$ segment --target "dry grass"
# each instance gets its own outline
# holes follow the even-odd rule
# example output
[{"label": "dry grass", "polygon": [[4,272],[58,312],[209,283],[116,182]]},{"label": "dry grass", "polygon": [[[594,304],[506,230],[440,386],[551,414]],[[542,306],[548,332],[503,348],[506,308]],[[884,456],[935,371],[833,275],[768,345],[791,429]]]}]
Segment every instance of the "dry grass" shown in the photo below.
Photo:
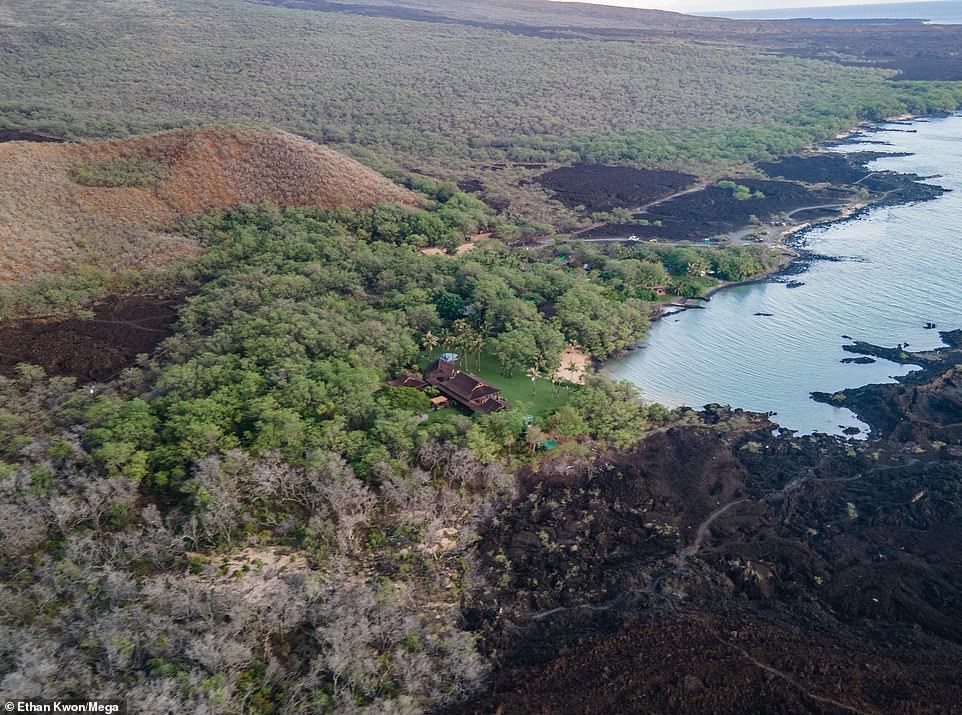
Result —
[{"label": "dry grass", "polygon": [[[360,164],[315,143],[281,132],[205,127],[126,140],[72,144],[48,144],[21,142],[0,144],[0,285],[16,285],[86,266],[113,272],[145,269],[198,252],[201,246],[168,230],[180,215],[251,203],[270,202],[282,206],[306,206],[366,208],[385,201],[414,205],[415,196]],[[137,186],[83,186],[74,180],[82,168],[115,165],[120,160],[162,166],[163,172],[155,182]]]},{"label": "dry grass", "polygon": [[[454,255],[461,255],[471,251],[478,247],[479,241],[491,238],[493,234],[490,230],[469,236],[466,241],[457,247]],[[443,249],[436,247],[425,247],[418,250],[423,255],[450,255]]]}]

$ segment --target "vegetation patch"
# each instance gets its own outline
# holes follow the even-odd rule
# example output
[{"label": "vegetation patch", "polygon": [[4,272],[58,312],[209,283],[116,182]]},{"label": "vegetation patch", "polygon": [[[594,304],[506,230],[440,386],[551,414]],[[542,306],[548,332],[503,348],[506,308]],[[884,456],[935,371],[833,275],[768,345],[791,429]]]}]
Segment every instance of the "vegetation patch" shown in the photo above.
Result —
[{"label": "vegetation patch", "polygon": [[[180,310],[175,331],[159,350],[98,389],[78,388],[76,377],[48,377],[40,367],[20,367],[0,379],[0,485],[6,528],[0,531],[0,576],[18,587],[17,613],[0,615],[8,633],[9,665],[25,683],[35,646],[60,687],[78,693],[82,683],[137,682],[145,696],[170,698],[191,710],[237,702],[255,691],[261,712],[291,712],[308,697],[323,712],[424,710],[462,699],[479,686],[487,669],[459,609],[463,594],[482,578],[476,556],[477,525],[513,494],[514,476],[505,465],[535,463],[550,453],[588,453],[596,444],[628,447],[675,415],[639,401],[634,387],[595,376],[571,392],[540,377],[532,383],[527,368],[548,375],[559,367],[562,350],[573,341],[611,349],[639,338],[647,324],[643,303],[614,289],[613,276],[546,261],[532,262],[495,240],[459,257],[422,255],[413,236],[462,234],[490,216],[484,204],[437,184],[430,190],[426,224],[406,207],[380,205],[364,210],[252,207],[189,217],[179,228],[209,249],[183,267],[182,278],[200,288]],[[471,339],[463,361],[517,402],[514,409],[487,415],[444,414],[432,422],[425,393],[384,386],[426,352],[434,334],[449,348]],[[130,331],[140,316],[100,313],[82,326],[110,333],[126,319]],[[556,321],[544,317],[537,307],[550,299],[557,305]],[[625,314],[642,314],[642,320],[626,325]],[[64,576],[78,589],[62,592]]]},{"label": "vegetation patch", "polygon": [[82,164],[70,171],[70,177],[74,182],[83,186],[105,188],[145,188],[156,184],[163,180],[166,175],[166,168],[158,162],[146,159],[128,158],[113,158]]},{"label": "vegetation patch", "polygon": [[764,199],[765,195],[759,191],[754,192],[748,187],[730,180],[716,182],[717,187],[731,191],[734,199],[740,201],[745,201],[751,199]]}]

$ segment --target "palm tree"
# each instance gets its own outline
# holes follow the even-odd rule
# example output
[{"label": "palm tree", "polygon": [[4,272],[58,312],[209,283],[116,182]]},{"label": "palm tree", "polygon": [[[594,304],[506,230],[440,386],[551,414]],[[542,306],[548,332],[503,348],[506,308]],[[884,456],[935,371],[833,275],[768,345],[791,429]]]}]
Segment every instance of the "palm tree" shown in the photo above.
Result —
[{"label": "palm tree", "polygon": [[432,352],[440,344],[441,340],[438,336],[432,333],[429,329],[422,337],[422,347],[427,353],[428,360],[430,361]]},{"label": "palm tree", "polygon": [[466,365],[467,359],[466,354],[470,347],[473,330],[469,322],[463,319],[459,319],[453,322],[452,328],[454,333],[453,343],[457,347],[462,364]]},{"label": "palm tree", "polygon": [[527,372],[527,374],[530,378],[532,382],[533,387],[532,394],[535,395],[536,393],[536,382],[539,375],[538,371],[536,367],[531,367]]},{"label": "palm tree", "polygon": [[554,386],[554,394],[557,394],[560,390],[562,379],[559,370],[555,368],[549,375],[550,380]]},{"label": "palm tree", "polygon": [[476,332],[472,334],[470,342],[470,348],[476,355],[477,370],[480,372],[481,368],[481,360],[482,354],[485,344],[485,337],[480,333]]},{"label": "palm tree", "polygon": [[442,330],[438,338],[439,344],[442,347],[448,349],[451,347],[455,339],[455,337],[450,331],[445,329],[446,330]]}]

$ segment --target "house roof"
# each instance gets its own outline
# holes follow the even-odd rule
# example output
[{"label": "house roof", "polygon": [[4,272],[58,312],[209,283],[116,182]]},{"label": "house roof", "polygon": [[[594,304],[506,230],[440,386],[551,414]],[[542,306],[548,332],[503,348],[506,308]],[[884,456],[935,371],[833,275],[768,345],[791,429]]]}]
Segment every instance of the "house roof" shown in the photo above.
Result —
[{"label": "house roof", "polygon": [[492,398],[477,406],[479,411],[486,414],[488,414],[505,410],[510,409],[510,404],[500,398]]},{"label": "house roof", "polygon": [[445,385],[449,390],[470,400],[474,400],[487,395],[497,395],[500,391],[496,388],[485,383],[475,376],[469,373],[463,372],[456,372],[452,377],[445,381]]},{"label": "house roof", "polygon": [[[479,411],[487,413],[509,408],[509,404],[499,398],[500,390],[469,373],[455,370],[451,363],[443,360],[436,360],[429,365],[424,374],[424,378],[428,384],[435,386],[445,395],[474,411]],[[482,403],[475,402],[481,398],[489,398]]]},{"label": "house roof", "polygon": [[453,363],[443,360],[439,358],[430,363],[425,370],[424,375],[426,380],[433,376],[440,378],[449,376],[454,373],[454,368]]},{"label": "house roof", "polygon": [[429,384],[416,375],[411,375],[409,374],[387,381],[387,385],[394,387],[402,387],[416,389],[421,389]]}]

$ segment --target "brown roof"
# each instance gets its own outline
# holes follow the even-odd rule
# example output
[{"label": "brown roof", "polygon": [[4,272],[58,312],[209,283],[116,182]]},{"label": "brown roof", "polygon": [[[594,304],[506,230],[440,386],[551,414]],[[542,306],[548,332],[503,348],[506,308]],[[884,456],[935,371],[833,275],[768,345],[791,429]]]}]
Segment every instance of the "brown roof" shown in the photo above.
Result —
[{"label": "brown roof", "polygon": [[394,387],[402,387],[416,389],[421,389],[429,384],[416,375],[406,375],[387,381],[387,385]]},{"label": "brown roof", "polygon": [[499,398],[492,398],[478,406],[478,411],[487,414],[498,412],[503,410],[510,409],[509,403]]},{"label": "brown roof", "polygon": [[424,373],[426,380],[429,376],[436,375],[439,377],[447,377],[455,373],[453,364],[439,358],[429,364]]},{"label": "brown roof", "polygon": [[475,376],[469,373],[459,371],[450,378],[444,381],[445,387],[453,393],[455,393],[469,400],[474,400],[487,395],[495,395],[500,392],[498,389],[485,383]]},{"label": "brown roof", "polygon": [[[486,413],[494,412],[509,408],[509,404],[500,399],[500,390],[495,387],[484,382],[470,373],[455,370],[452,363],[441,360],[435,360],[425,371],[424,378],[428,384],[435,386],[441,393],[473,411],[480,411]],[[483,402],[476,402],[482,398],[488,398]]]}]

